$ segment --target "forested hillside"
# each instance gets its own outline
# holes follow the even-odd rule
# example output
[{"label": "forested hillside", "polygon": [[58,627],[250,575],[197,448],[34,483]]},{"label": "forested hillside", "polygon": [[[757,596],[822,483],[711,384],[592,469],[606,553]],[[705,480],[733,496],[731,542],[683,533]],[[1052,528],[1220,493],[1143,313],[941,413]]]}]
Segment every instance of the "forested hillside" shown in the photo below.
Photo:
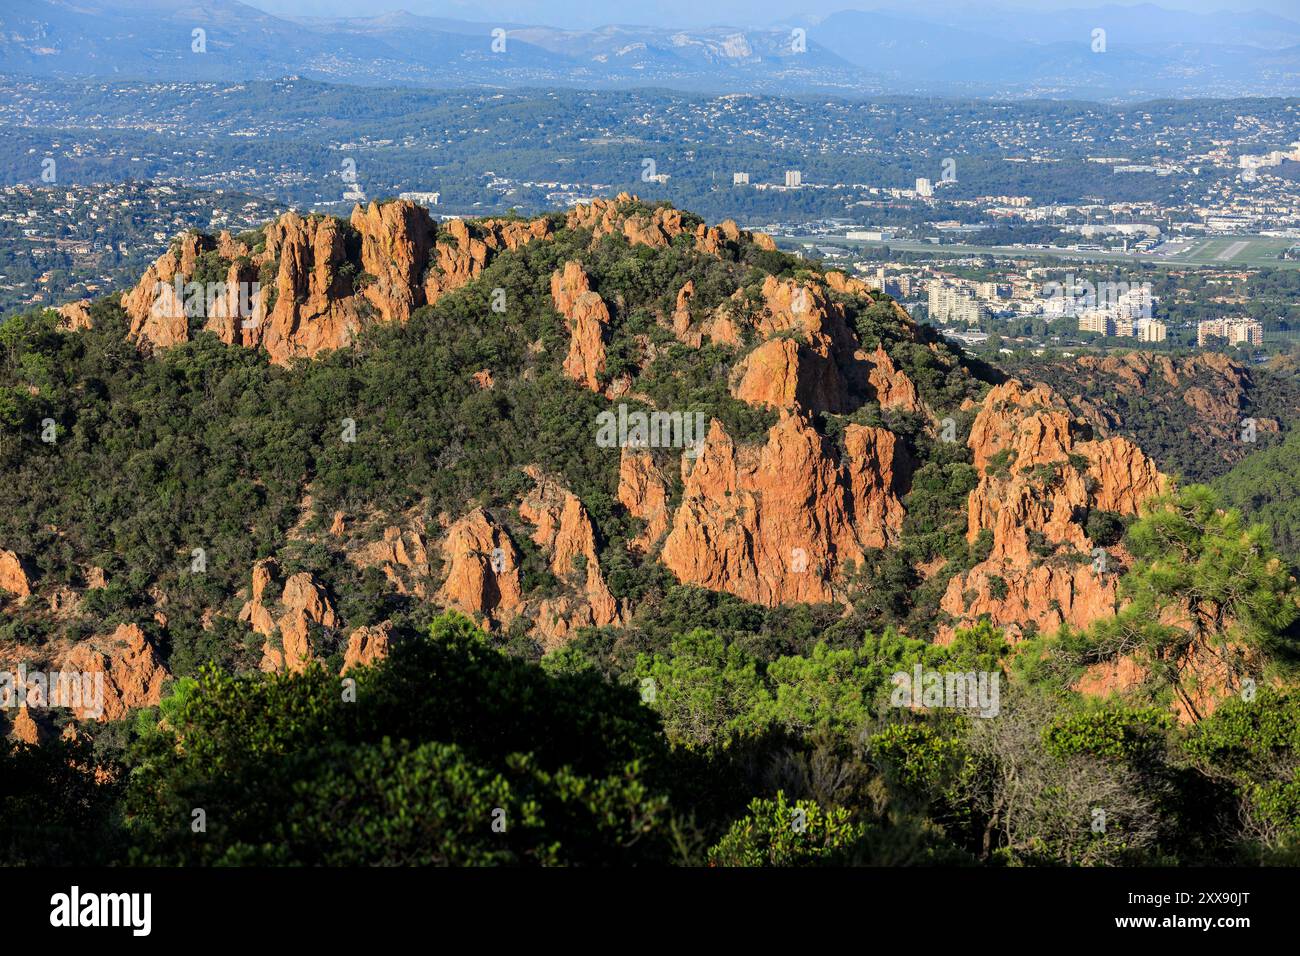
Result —
[{"label": "forested hillside", "polygon": [[[10,319],[0,326],[0,668],[102,674],[104,707],[9,707],[12,747],[0,749],[0,856],[7,862],[213,864],[1184,864],[1295,861],[1300,842],[1300,697],[1294,689],[1300,592],[1268,537],[1202,486],[1178,483],[1180,452],[1148,450],[1145,426],[1099,422],[1070,390],[972,362],[859,281],[779,252],[769,238],[626,195],[546,216],[439,223],[408,201],[357,206],[349,219],[290,214],[242,236],[185,234],[128,291]],[[1290,400],[1250,393],[1256,415]],[[1245,504],[1227,476],[1223,497]]]}]

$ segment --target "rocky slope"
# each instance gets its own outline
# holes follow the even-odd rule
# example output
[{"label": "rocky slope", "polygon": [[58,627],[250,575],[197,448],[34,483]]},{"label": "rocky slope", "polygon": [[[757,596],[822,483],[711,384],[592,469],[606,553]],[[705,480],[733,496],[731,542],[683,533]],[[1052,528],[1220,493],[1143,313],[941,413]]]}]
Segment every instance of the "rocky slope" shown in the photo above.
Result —
[{"label": "rocky slope", "polygon": [[1167,480],[1136,444],[1120,436],[1097,440],[1086,422],[1073,417],[1064,402],[1044,384],[1027,387],[1014,379],[989,391],[974,422],[969,441],[980,483],[970,494],[967,512],[969,541],[989,535],[989,556],[970,570],[952,579],[942,602],[943,609],[967,625],[983,615],[1016,634],[1029,625],[1047,633],[1066,623],[1077,628],[1116,610],[1118,576],[1123,567],[1123,552],[1111,554],[1088,538],[1085,528],[1090,511],[1135,516],[1144,502],[1166,490]]},{"label": "rocky slope", "polygon": [[[229,347],[256,350],[293,377],[333,350],[354,348],[365,366],[367,331],[393,329],[392,349],[411,347],[404,376],[446,375],[455,396],[439,413],[425,406],[410,413],[434,417],[474,408],[435,440],[401,438],[413,424],[401,411],[375,411],[366,422],[378,435],[347,454],[396,448],[383,468],[357,465],[332,491],[313,487],[337,451],[323,449],[293,482],[300,499],[292,522],[261,531],[257,557],[225,572],[230,593],[194,595],[176,575],[123,586],[147,588],[150,614],[103,637],[0,644],[0,665],[54,663],[55,653],[111,676],[111,716],[157,700],[169,669],[162,652],[179,641],[219,648],[246,643],[245,665],[272,672],[301,670],[315,660],[345,671],[383,656],[422,612],[451,607],[475,617],[487,632],[551,652],[587,629],[632,630],[675,582],[765,606],[830,602],[851,613],[861,581],[888,554],[911,554],[917,470],[970,465],[976,486],[947,517],[965,525],[965,551],[916,570],[939,585],[929,617],[914,616],[918,636],[948,640],[956,628],[988,616],[1012,636],[1086,624],[1116,611],[1124,548],[1090,538],[1094,515],[1123,519],[1168,487],[1168,479],[1097,398],[1030,381],[985,382],[951,350],[858,280],[778,253],[769,238],[624,195],[537,219],[438,222],[409,202],[372,203],[344,220],[289,213],[254,235],[183,235],[119,301],[126,338],[156,363],[215,338]],[[58,579],[58,559],[20,546],[38,540],[32,529],[14,525],[0,544],[0,614],[57,631],[93,585],[86,553]],[[1210,397],[1245,409],[1248,371],[1209,360],[1175,365],[1139,356],[1078,368],[1143,392],[1156,378],[1171,389],[1212,376],[1239,383]],[[595,440],[597,413],[620,409],[702,424],[690,441],[668,427],[605,447]],[[429,458],[438,465],[391,502],[372,500],[359,484],[378,469],[391,485]],[[534,445],[515,426],[541,402],[564,434]],[[62,335],[107,334],[84,302],[61,311]],[[225,282],[224,294],[187,315],[178,283]],[[1209,428],[1222,417],[1185,387],[1181,399]],[[239,314],[238,284],[260,281],[249,316]],[[456,471],[467,452],[495,456],[467,474]],[[338,409],[316,410],[330,432]],[[469,347],[502,329],[491,350]],[[420,351],[437,334],[441,351]],[[267,472],[240,477],[254,486]]]},{"label": "rocky slope", "polygon": [[1219,476],[1248,455],[1275,442],[1279,432],[1300,415],[1300,390],[1290,378],[1240,364],[1229,357],[1210,352],[1177,358],[1155,353],[1134,352],[1109,356],[1082,356],[1069,361],[1011,369],[1014,374],[1032,375],[1051,385],[1076,415],[1086,418],[1102,437],[1121,434],[1139,443],[1165,471],[1189,481],[1203,481]]}]

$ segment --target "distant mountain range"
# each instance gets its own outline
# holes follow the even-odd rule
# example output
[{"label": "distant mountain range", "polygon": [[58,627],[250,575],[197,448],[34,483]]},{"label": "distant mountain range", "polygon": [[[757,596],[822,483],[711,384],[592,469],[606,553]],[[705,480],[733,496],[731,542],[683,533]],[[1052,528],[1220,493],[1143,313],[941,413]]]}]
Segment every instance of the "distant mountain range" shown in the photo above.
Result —
[{"label": "distant mountain range", "polygon": [[232,0],[7,0],[0,12],[0,72],[23,76],[103,76],[121,79],[204,80],[268,79],[290,74],[354,84],[499,87],[560,85],[596,88],[650,86],[709,91],[866,94],[907,93],[1136,99],[1165,96],[1300,95],[1300,23],[1268,12],[1195,15],[1148,5],[1042,13],[981,8],[943,16],[900,8],[836,13],[822,20],[747,28],[721,26],[702,29],[613,25],[589,31],[527,24],[474,22],[396,12],[361,18],[281,18]]}]

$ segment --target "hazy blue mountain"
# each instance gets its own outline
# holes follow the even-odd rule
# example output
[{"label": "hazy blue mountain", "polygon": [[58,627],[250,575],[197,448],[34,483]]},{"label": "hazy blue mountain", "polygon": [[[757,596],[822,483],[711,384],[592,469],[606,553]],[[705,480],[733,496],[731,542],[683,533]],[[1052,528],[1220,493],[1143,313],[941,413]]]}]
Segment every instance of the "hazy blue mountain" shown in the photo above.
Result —
[{"label": "hazy blue mountain", "polygon": [[[360,84],[503,87],[573,85],[595,88],[656,86],[717,92],[962,93],[975,95],[1128,98],[1197,95],[1283,95],[1300,93],[1300,23],[1271,13],[1195,15],[1148,5],[1041,13],[975,7],[943,17],[925,8],[841,12],[807,24],[797,20],[761,28],[610,25],[588,30],[422,16],[404,12],[345,18],[289,18],[271,15],[234,0],[7,0],[0,12],[0,72],[34,76],[110,76],[118,78],[243,80],[293,75]],[[1106,52],[1092,51],[1092,30],[1106,30]],[[492,50],[493,30],[507,30],[504,53]],[[195,30],[203,30],[204,52],[193,50]]]}]

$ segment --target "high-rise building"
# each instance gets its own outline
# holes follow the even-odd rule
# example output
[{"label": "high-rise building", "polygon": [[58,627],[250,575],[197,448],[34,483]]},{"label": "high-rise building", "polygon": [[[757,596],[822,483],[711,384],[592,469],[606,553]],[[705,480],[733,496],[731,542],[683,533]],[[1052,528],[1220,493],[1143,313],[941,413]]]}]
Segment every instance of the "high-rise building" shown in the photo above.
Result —
[{"label": "high-rise building", "polygon": [[1104,335],[1114,335],[1116,330],[1115,322],[1108,312],[1100,310],[1091,310],[1079,315],[1079,332],[1089,332]]},{"label": "high-rise building", "polygon": [[1151,293],[1149,282],[1141,285],[1134,285],[1116,296],[1110,304],[1118,319],[1133,321],[1144,318],[1150,318],[1154,299]]},{"label": "high-rise building", "polygon": [[915,182],[915,191],[918,196],[928,198],[933,196],[933,187],[930,179],[926,178],[917,178]]},{"label": "high-rise building", "polygon": [[746,172],[733,172],[733,186],[738,185],[747,185],[750,181],[749,174]]},{"label": "high-rise building", "polygon": [[1215,320],[1207,320],[1198,323],[1197,336],[1198,346],[1203,347],[1215,340],[1221,340],[1232,346],[1244,344],[1263,345],[1263,326],[1259,321],[1245,318],[1226,318]]},{"label": "high-rise building", "polygon": [[796,188],[802,186],[802,180],[801,171],[797,170],[786,170],[784,176],[785,186],[789,188]]},{"label": "high-rise building", "polygon": [[984,316],[984,311],[971,289],[947,284],[941,280],[935,279],[930,282],[928,292],[928,313],[930,321],[937,324],[964,323],[968,325],[977,325]]},{"label": "high-rise building", "polygon": [[1166,340],[1167,334],[1167,328],[1164,323],[1154,319],[1144,318],[1137,321],[1137,337],[1144,342],[1162,342]]}]

